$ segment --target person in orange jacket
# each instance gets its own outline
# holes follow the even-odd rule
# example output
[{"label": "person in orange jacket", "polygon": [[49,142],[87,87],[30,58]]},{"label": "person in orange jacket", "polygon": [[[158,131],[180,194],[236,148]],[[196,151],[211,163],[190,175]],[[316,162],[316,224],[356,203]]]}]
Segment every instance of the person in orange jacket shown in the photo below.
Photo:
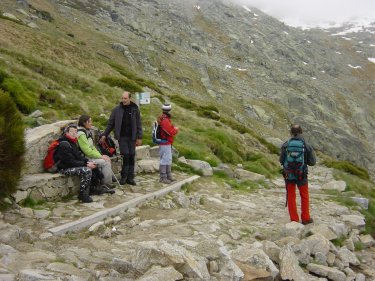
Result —
[{"label": "person in orange jacket", "polygon": [[161,129],[160,136],[161,134],[161,139],[166,140],[166,141],[159,144],[159,150],[160,162],[159,166],[160,178],[160,182],[168,184],[174,181],[171,171],[172,159],[172,145],[174,141],[174,137],[178,132],[180,128],[173,126],[171,120],[171,116],[170,112],[172,108],[170,104],[163,104],[162,108],[162,115],[158,118],[158,122]]}]

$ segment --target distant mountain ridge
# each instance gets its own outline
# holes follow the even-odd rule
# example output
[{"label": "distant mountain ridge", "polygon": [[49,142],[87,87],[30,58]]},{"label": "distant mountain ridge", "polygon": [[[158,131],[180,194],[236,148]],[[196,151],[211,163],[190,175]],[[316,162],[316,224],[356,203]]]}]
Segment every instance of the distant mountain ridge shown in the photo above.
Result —
[{"label": "distant mountain ridge", "polygon": [[122,62],[138,73],[158,83],[162,87],[200,104],[211,104],[219,107],[221,115],[231,116],[242,124],[258,132],[265,138],[286,139],[289,123],[300,123],[306,131],[306,137],[317,149],[338,159],[352,161],[373,171],[375,166],[375,98],[375,63],[368,58],[375,58],[375,43],[372,26],[362,32],[339,35],[344,29],[336,28],[328,31],[319,29],[303,30],[290,27],[252,7],[243,7],[217,0],[201,1],[136,0],[106,1],[61,0],[53,1],[29,1],[23,0],[15,4],[11,1],[5,1],[0,6],[1,11],[16,13],[16,9],[24,8],[26,4],[31,4],[40,10],[48,11],[57,21],[49,22],[16,14],[21,18],[40,25],[38,31],[32,30],[35,34],[49,32],[55,28],[59,32],[71,33],[71,37],[85,42],[83,48],[96,50],[99,54],[111,56],[112,47],[123,55]]}]

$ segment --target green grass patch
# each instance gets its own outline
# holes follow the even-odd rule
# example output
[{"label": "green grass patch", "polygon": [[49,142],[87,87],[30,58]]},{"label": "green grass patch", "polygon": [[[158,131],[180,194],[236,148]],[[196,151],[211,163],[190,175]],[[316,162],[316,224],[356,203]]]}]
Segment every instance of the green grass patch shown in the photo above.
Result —
[{"label": "green grass patch", "polygon": [[260,181],[238,181],[234,179],[227,179],[229,180],[224,181],[234,189],[241,191],[248,192],[250,192],[254,190],[259,188],[260,186],[264,186],[264,182]]},{"label": "green grass patch", "polygon": [[107,84],[113,87],[118,87],[126,91],[128,91],[132,93],[138,92],[142,92],[144,90],[143,89],[139,84],[134,81],[127,78],[123,78],[111,77],[107,76],[99,79],[99,81]]},{"label": "green grass patch", "polygon": [[341,236],[337,238],[330,241],[337,247],[342,247],[344,243],[344,241],[348,238],[345,236]]},{"label": "green grass patch", "polygon": [[147,87],[155,91],[160,94],[164,95],[164,93],[153,81],[145,79],[140,77],[136,74],[121,66],[114,62],[110,61],[105,62],[115,70],[128,79],[131,80],[135,81],[138,85],[145,87]]},{"label": "green grass patch", "polygon": [[243,163],[243,167],[247,170],[256,173],[264,175],[268,178],[273,178],[280,175],[280,165],[277,160],[268,155],[261,153],[249,153],[246,157],[247,161]]},{"label": "green grass patch", "polygon": [[[375,237],[375,184],[371,181],[365,180],[359,177],[343,171],[339,170],[334,170],[333,176],[337,180],[342,180],[346,182],[347,186],[346,190],[355,196],[357,194],[364,197],[369,199],[369,205],[368,210],[360,209],[361,213],[365,216],[366,220],[366,228],[365,232]],[[336,200],[347,206],[353,206],[354,203],[351,199],[345,198],[345,196],[339,195]]]},{"label": "green grass patch", "polygon": [[337,169],[338,170],[344,171],[353,175],[357,176],[362,179],[367,180],[371,179],[370,178],[367,170],[347,161],[332,161],[326,160],[322,163],[328,167]]},{"label": "green grass patch", "polygon": [[34,110],[35,110],[37,102],[36,103],[37,98],[35,94],[31,91],[26,88],[22,83],[22,82],[15,78],[11,77],[6,77],[8,78],[4,78],[0,86],[0,88],[4,90],[6,92],[8,92],[18,108],[22,113],[30,113]]},{"label": "green grass patch", "polygon": [[354,247],[356,251],[360,251],[365,249],[366,248],[364,244],[362,242],[358,241],[354,242]]},{"label": "green grass patch", "polygon": [[241,124],[228,118],[226,118],[222,117],[221,119],[220,117],[220,122],[230,127],[241,134],[247,133],[249,134],[258,140],[261,144],[267,148],[270,153],[278,155],[280,153],[280,149],[278,148],[274,145],[268,142],[262,137],[253,132],[252,130]]}]

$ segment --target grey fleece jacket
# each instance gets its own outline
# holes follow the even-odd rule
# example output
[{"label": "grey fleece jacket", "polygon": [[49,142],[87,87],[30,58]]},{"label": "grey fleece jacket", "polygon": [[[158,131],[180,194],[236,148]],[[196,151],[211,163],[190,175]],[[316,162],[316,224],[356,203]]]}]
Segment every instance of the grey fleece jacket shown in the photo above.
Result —
[{"label": "grey fleece jacket", "polygon": [[[111,114],[106,128],[103,134],[107,137],[114,128],[114,133],[115,139],[119,140],[121,131],[122,123],[123,119],[124,109],[121,103],[113,109]],[[131,138],[134,142],[137,139],[142,139],[143,133],[140,112],[138,106],[134,103],[130,101],[131,109]]]}]

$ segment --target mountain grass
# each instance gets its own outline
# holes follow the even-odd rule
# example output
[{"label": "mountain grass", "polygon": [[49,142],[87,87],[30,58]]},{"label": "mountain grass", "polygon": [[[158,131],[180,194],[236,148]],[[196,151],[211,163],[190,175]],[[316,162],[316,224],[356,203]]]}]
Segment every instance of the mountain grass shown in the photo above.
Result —
[{"label": "mountain grass", "polygon": [[369,180],[370,178],[369,174],[367,170],[347,161],[338,161],[330,160],[326,160],[322,163],[330,168],[334,168],[338,170],[344,171],[365,180]]},{"label": "mountain grass", "polygon": [[[351,192],[355,196],[362,196],[369,199],[369,205],[368,210],[360,209],[361,213],[365,216],[366,220],[366,233],[368,233],[375,237],[375,183],[369,180],[363,179],[350,173],[340,170],[335,169],[334,172],[334,178],[337,180],[342,180],[346,182],[347,186],[346,191]],[[351,207],[354,205],[352,200],[348,200],[347,195],[345,196],[340,195],[336,197],[337,201],[344,205]]]}]

